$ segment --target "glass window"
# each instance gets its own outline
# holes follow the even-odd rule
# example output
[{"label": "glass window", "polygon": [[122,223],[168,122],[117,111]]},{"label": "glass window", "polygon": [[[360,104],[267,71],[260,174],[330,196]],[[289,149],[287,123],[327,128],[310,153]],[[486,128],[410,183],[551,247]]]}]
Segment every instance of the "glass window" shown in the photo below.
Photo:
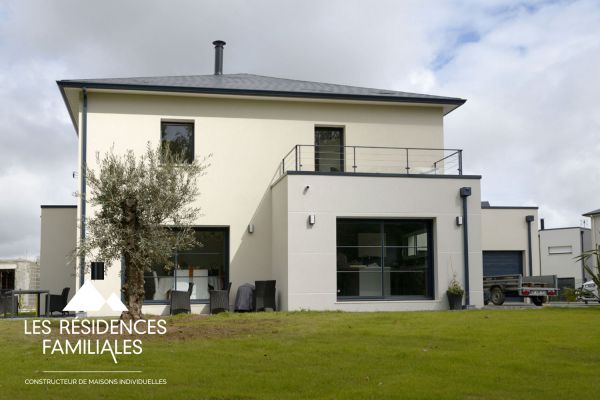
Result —
[{"label": "glass window", "polygon": [[337,223],[337,291],[339,297],[383,298],[387,297],[432,298],[433,265],[432,258],[432,222],[428,220],[374,220],[340,219]]},{"label": "glass window", "polygon": [[194,123],[167,122],[161,122],[161,145],[164,149],[167,145],[172,154],[182,154],[185,161],[191,163],[194,159]]},{"label": "glass window", "polygon": [[337,127],[315,127],[315,171],[326,172],[344,172],[344,167],[343,128]]},{"label": "glass window", "polygon": [[228,272],[228,230],[221,228],[198,228],[195,233],[201,245],[185,251],[175,251],[172,259],[176,265],[175,269],[167,270],[164,265],[158,264],[152,267],[152,270],[145,273],[145,300],[168,301],[170,290],[177,290],[186,291],[190,282],[194,283],[191,300],[208,300],[208,290],[225,288],[229,281]]}]

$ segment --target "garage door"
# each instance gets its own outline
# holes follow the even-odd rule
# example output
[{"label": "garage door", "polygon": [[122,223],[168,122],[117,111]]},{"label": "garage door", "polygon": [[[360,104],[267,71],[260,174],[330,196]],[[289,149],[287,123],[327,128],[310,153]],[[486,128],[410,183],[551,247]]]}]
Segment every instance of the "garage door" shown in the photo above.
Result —
[{"label": "garage door", "polygon": [[[502,275],[523,274],[523,255],[521,251],[483,251],[483,276]],[[522,302],[524,298],[516,297],[512,297],[506,296],[506,302]]]},{"label": "garage door", "polygon": [[483,251],[483,276],[499,275],[522,274],[523,272],[522,251]]}]

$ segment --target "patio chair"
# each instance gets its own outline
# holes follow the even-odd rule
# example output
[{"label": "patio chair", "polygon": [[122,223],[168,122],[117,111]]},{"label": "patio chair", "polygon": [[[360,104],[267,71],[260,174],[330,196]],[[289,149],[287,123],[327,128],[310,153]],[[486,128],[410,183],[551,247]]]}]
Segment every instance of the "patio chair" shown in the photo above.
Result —
[{"label": "patio chair", "polygon": [[182,313],[191,313],[191,296],[194,284],[193,282],[190,282],[187,291],[181,291],[171,290],[170,293],[171,302],[170,307],[170,311],[171,315]]},{"label": "patio chair", "polygon": [[268,310],[275,311],[276,309],[276,298],[275,300],[276,291],[275,286],[277,281],[273,280],[269,280],[265,281],[255,281],[254,302],[254,311],[264,311]]},{"label": "patio chair", "polygon": [[229,282],[226,289],[220,290],[209,290],[210,313],[215,314],[226,311],[229,311],[229,299],[230,291],[232,283]]},{"label": "patio chair", "polygon": [[15,313],[17,308],[17,298],[12,293],[12,291],[8,290],[2,290],[0,293],[0,313],[4,313],[4,318],[8,314]]},{"label": "patio chair", "polygon": [[234,311],[239,312],[249,312],[254,310],[254,294],[255,286],[249,283],[246,283],[238,287],[235,299],[234,306]]},{"label": "patio chair", "polygon": [[68,300],[68,296],[70,289],[69,287],[65,287],[60,295],[50,294],[47,297],[47,309],[48,315],[52,315],[53,312],[59,312],[63,315],[67,314],[68,312],[62,310],[66,307]]}]

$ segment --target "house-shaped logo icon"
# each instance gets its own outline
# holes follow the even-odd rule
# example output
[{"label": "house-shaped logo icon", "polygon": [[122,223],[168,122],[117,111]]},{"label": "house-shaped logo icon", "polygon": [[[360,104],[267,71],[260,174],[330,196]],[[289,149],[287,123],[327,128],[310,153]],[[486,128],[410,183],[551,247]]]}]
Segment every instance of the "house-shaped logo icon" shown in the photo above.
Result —
[{"label": "house-shaped logo icon", "polygon": [[122,312],[128,310],[115,293],[111,294],[108,299],[105,299],[94,286],[91,281],[87,280],[84,284],[76,293],[69,303],[65,307],[62,311],[68,311],[75,312],[82,311],[86,312],[91,311],[99,311],[106,303],[113,311]]}]

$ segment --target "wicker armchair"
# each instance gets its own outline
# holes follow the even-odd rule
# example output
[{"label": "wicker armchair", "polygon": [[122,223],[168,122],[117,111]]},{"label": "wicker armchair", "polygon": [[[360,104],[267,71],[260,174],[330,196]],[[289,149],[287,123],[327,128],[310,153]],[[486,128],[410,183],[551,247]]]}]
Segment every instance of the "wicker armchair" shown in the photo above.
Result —
[{"label": "wicker armchair", "polygon": [[69,312],[63,311],[66,306],[68,301],[68,297],[70,289],[69,287],[65,287],[60,295],[49,294],[47,298],[47,309],[48,315],[52,315],[53,312],[59,312],[63,315]]},{"label": "wicker armchair", "polygon": [[190,300],[194,284],[190,281],[187,291],[178,291],[172,290],[170,293],[171,304],[170,305],[170,311],[171,315],[182,313],[191,313],[191,300]]},{"label": "wicker armchair", "polygon": [[254,302],[254,307],[255,311],[263,311],[267,310],[276,311],[276,280],[268,280],[266,281],[255,281]]},{"label": "wicker armchair", "polygon": [[209,290],[210,313],[215,314],[226,311],[229,311],[229,299],[230,291],[232,283],[229,282],[226,289],[220,290]]}]

